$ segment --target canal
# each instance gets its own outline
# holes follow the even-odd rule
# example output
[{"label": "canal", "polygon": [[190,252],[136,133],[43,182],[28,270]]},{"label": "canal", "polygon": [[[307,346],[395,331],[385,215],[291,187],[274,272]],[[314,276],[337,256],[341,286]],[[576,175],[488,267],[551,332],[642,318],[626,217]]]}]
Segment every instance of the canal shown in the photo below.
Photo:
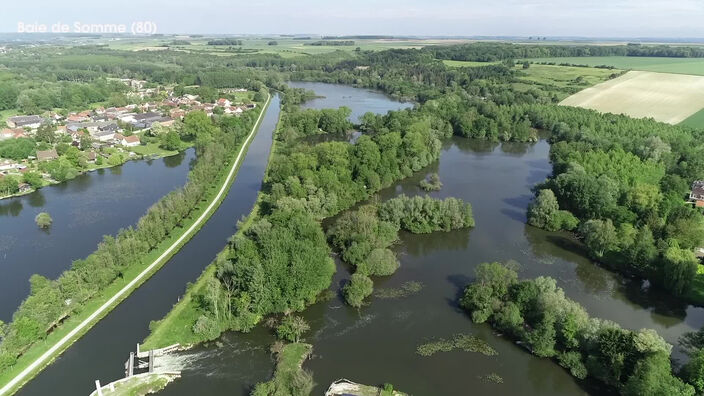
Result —
[{"label": "canal", "polygon": [[88,395],[94,388],[94,380],[99,379],[104,383],[123,377],[125,372],[122,366],[130,351],[135,350],[135,345],[147,336],[150,321],[164,316],[183,293],[188,282],[193,282],[224,246],[227,240],[235,231],[237,221],[250,212],[262,182],[280,109],[280,99],[278,95],[274,95],[253,141],[226,198],[210,219],[194,237],[155,274],[35,378],[19,391],[18,395]]},{"label": "canal", "polygon": [[[147,209],[167,193],[183,185],[186,181],[190,166],[195,157],[194,148],[163,159],[130,161],[120,166],[89,172],[63,183],[48,186],[23,196],[0,200],[0,304],[0,320],[7,322],[22,301],[29,293],[29,277],[36,273],[53,280],[71,266],[73,260],[84,258],[95,250],[103,235],[115,235],[119,229],[135,224]],[[54,220],[51,228],[44,230],[38,228],[33,218],[40,212],[48,212]]]}]

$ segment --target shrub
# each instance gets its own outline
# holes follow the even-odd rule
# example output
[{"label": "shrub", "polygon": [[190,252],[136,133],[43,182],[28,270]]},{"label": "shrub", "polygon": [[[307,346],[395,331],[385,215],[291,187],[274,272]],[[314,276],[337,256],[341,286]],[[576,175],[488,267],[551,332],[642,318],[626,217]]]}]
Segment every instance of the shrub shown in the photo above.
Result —
[{"label": "shrub", "polygon": [[362,304],[364,299],[373,293],[373,283],[371,279],[365,275],[358,273],[356,273],[351,276],[350,282],[344,287],[343,292],[347,303],[351,306],[359,308]]},{"label": "shrub", "polygon": [[50,227],[53,221],[53,220],[49,214],[49,213],[45,212],[41,212],[35,217],[35,221],[39,228],[45,229]]}]

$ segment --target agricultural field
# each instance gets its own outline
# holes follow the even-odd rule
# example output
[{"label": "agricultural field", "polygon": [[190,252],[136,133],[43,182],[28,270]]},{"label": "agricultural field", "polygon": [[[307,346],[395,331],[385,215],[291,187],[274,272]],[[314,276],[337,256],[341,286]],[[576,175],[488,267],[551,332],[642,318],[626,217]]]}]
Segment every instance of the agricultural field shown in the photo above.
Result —
[{"label": "agricultural field", "polygon": [[532,62],[546,62],[558,64],[566,63],[571,64],[593,66],[600,66],[602,65],[611,66],[617,69],[646,71],[668,73],[700,75],[704,75],[704,58],[679,58],[645,57],[608,56],[601,57],[563,57],[526,59]]},{"label": "agricultural field", "polygon": [[469,61],[446,60],[441,61],[447,66],[452,67],[478,67],[490,65],[499,64],[499,61],[491,62]]},{"label": "agricultural field", "polygon": [[516,69],[518,82],[512,84],[515,89],[522,90],[527,90],[533,88],[537,88],[549,91],[555,92],[558,100],[562,100],[584,89],[616,77],[622,71],[609,69],[546,65],[533,64],[527,69],[523,69],[521,64],[517,64]]},{"label": "agricultural field", "polygon": [[625,114],[638,118],[654,118],[655,120],[671,124],[678,124],[704,108],[704,77],[698,76],[638,71],[631,71],[620,77],[597,85],[579,92],[562,101],[561,105],[573,106],[593,109],[598,111],[619,114]]},{"label": "agricultural field", "polygon": [[[166,37],[158,40],[141,38],[114,40],[106,42],[110,48],[135,51],[144,50],[161,50],[169,48],[175,50],[213,55],[223,55],[265,53],[275,53],[285,57],[294,57],[312,55],[336,51],[353,51],[358,47],[362,50],[379,51],[394,48],[402,49],[419,48],[429,45],[445,44],[446,45],[466,42],[470,40],[417,39],[354,39],[340,38],[339,40],[354,41],[354,45],[338,46],[314,46],[309,43],[325,41],[318,37],[314,37],[305,40],[288,37],[252,37],[232,38],[243,41],[241,46],[220,45],[222,46],[209,45],[206,43],[214,38],[210,37],[184,38],[177,39],[189,42],[182,44],[174,43],[175,37]],[[271,41],[276,41],[276,45],[269,45]]]}]

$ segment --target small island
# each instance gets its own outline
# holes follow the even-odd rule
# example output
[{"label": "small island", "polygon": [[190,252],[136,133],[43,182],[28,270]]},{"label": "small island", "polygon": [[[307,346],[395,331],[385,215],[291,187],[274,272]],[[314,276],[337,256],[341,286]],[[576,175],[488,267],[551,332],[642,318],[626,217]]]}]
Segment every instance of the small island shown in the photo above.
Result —
[{"label": "small island", "polygon": [[53,222],[53,220],[48,212],[41,212],[35,217],[35,221],[38,227],[42,229],[48,229],[51,225]]}]

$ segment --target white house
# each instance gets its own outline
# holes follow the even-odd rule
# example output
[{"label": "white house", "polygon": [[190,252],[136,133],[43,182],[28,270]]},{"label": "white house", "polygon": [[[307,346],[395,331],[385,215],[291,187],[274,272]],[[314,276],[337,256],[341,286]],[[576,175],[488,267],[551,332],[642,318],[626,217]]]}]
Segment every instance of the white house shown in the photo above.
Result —
[{"label": "white house", "polygon": [[132,147],[139,146],[141,143],[139,137],[136,135],[132,135],[130,136],[123,136],[123,137],[120,143],[124,146],[128,147]]}]

